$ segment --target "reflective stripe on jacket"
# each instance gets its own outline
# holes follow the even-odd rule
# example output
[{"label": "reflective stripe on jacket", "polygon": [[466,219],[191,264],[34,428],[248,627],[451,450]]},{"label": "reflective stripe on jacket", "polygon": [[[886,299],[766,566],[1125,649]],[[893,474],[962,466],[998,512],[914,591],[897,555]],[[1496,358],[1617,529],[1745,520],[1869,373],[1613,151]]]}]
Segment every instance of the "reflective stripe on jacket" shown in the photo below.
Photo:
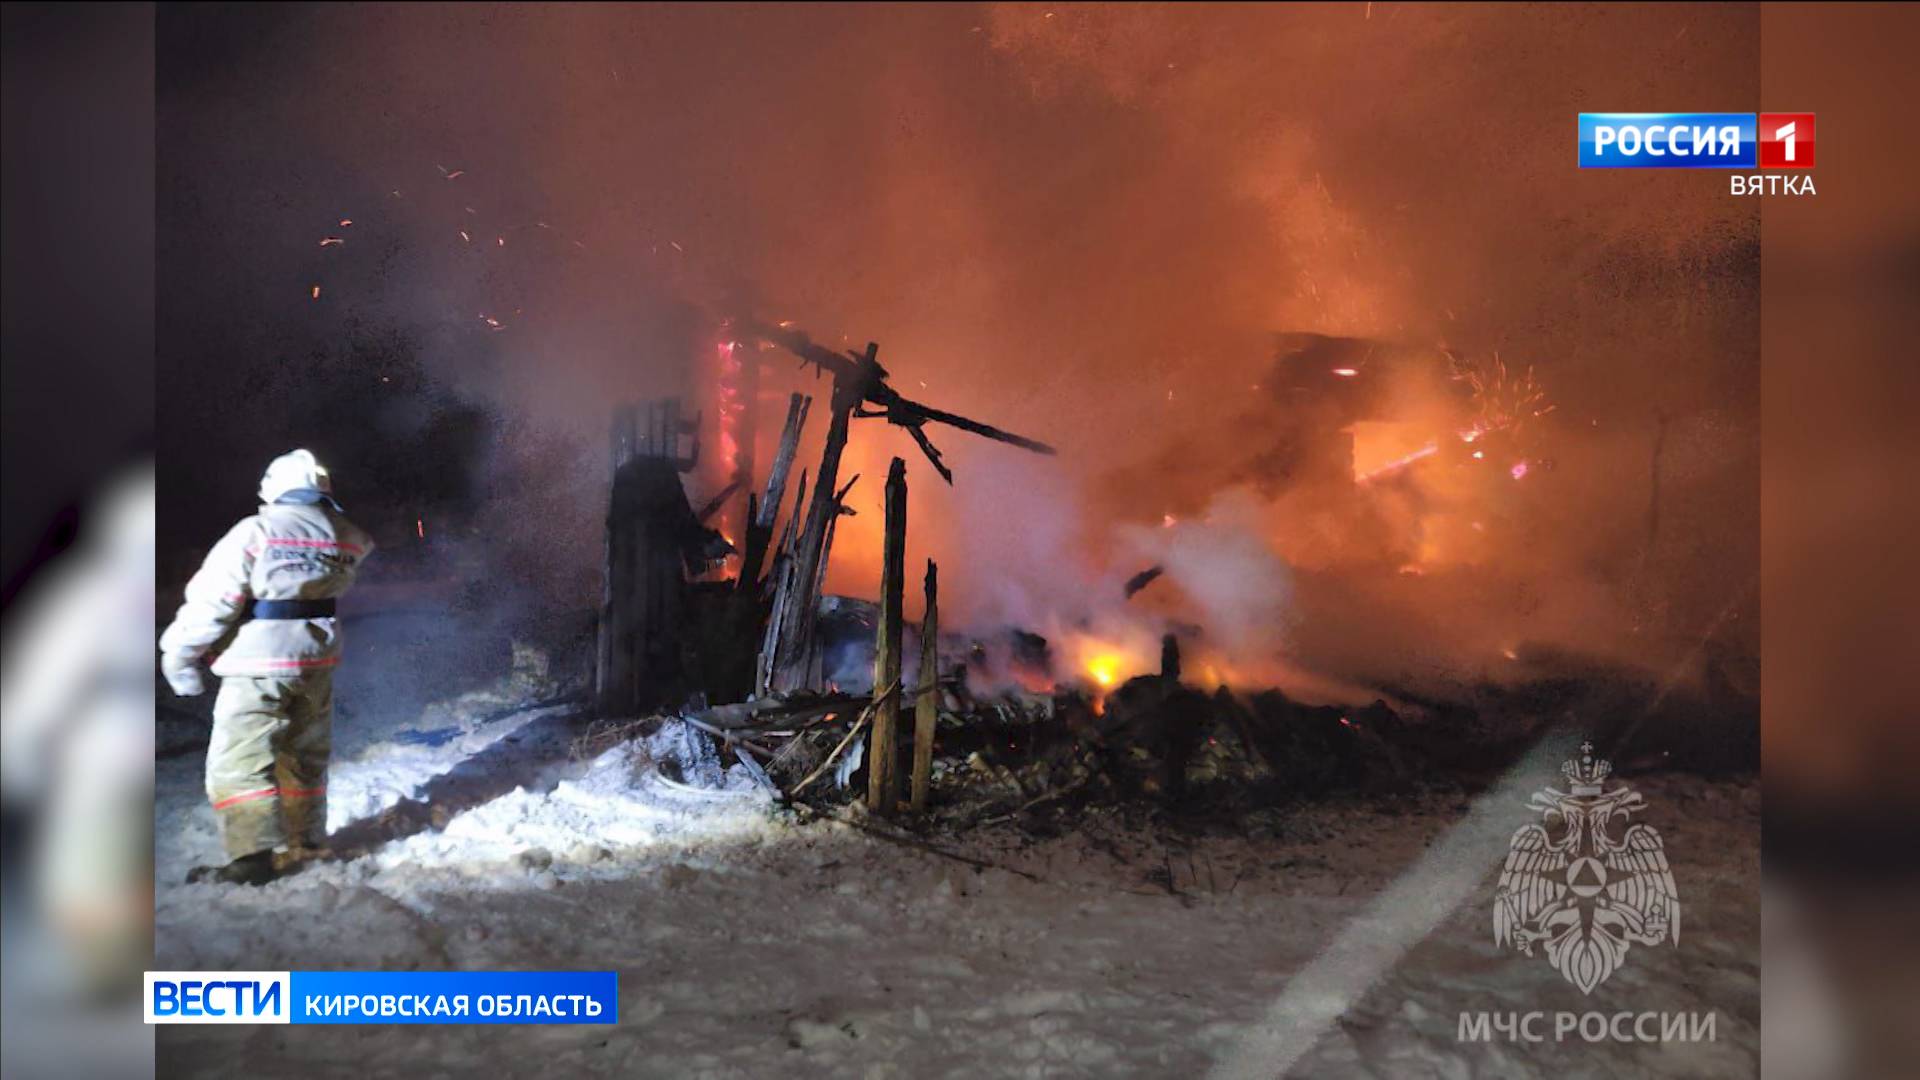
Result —
[{"label": "reflective stripe on jacket", "polygon": [[186,588],[184,602],[159,643],[171,664],[190,664],[214,653],[213,673],[222,676],[274,676],[332,667],[338,660],[341,642],[337,618],[247,620],[247,604],[253,600],[297,600],[338,598],[348,590],[360,565],[375,546],[368,534],[326,504],[275,503],[237,524],[215,545]]}]

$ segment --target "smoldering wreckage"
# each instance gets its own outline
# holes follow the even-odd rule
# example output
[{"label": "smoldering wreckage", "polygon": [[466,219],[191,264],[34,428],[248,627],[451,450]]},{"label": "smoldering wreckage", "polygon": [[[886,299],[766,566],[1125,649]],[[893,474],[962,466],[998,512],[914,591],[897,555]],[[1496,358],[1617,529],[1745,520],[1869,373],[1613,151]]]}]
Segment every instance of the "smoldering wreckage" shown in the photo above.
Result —
[{"label": "smoldering wreckage", "polygon": [[[1031,454],[1054,455],[1051,445],[906,397],[892,386],[876,345],[836,353],[788,325],[731,320],[721,352],[749,367],[789,355],[827,383],[827,432],[818,462],[797,460],[815,399],[792,392],[767,476],[753,477],[751,444],[722,488],[696,507],[685,478],[700,465],[703,420],[669,397],[613,409],[603,594],[589,682],[538,704],[564,704],[576,761],[624,744],[665,739],[677,750],[651,763],[658,783],[695,791],[737,766],[787,814],[833,817],[877,837],[964,862],[978,862],[941,842],[986,827],[1037,837],[1069,832],[1093,813],[1229,834],[1304,800],[1479,790],[1546,735],[1592,740],[1629,765],[1719,774],[1750,772],[1757,758],[1753,696],[1714,667],[1710,639],[1665,677],[1540,647],[1526,658],[1534,677],[1451,681],[1449,691],[1382,685],[1369,704],[1312,704],[1273,686],[1235,685],[1216,670],[1206,626],[1142,614],[1158,631],[1159,659],[1089,654],[1022,627],[954,628],[941,625],[939,566],[907,567],[903,555],[909,520],[908,462],[895,457],[886,478],[879,600],[822,594],[829,555],[858,476],[841,476],[855,420],[880,419],[906,430],[942,483],[956,484],[935,437],[982,437]],[[1310,482],[1349,479],[1355,507],[1399,473],[1504,455],[1525,420],[1553,411],[1531,375],[1428,350],[1417,360],[1381,343],[1288,333],[1280,336],[1272,382],[1290,411],[1286,475]],[[1464,404],[1445,435],[1367,463],[1356,458],[1355,426],[1395,418],[1373,375],[1400,364],[1399,381],[1439,378]],[[337,852],[350,858],[386,838],[444,826],[451,811],[409,798],[343,836]],[[1130,604],[1168,576],[1155,564],[1128,577],[1117,600]],[[745,502],[738,545],[711,526],[724,506]],[[1553,461],[1521,456],[1497,468],[1516,479]],[[922,620],[905,619],[905,597],[917,587],[925,598]],[[1706,688],[1681,684],[1705,659]]]}]

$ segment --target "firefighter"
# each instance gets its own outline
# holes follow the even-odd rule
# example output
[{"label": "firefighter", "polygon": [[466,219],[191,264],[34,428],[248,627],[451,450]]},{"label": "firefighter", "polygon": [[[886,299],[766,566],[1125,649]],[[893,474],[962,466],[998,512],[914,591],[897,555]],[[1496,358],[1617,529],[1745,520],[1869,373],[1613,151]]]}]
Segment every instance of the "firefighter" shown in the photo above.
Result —
[{"label": "firefighter", "polygon": [[[334,498],[328,469],[303,448],[274,459],[261,480],[259,511],[235,525],[213,548],[186,588],[184,602],[160,640],[162,674],[175,693],[186,698],[204,693],[203,662],[221,679],[207,759],[206,785],[229,863],[195,869],[188,880],[264,884],[283,868],[322,851],[326,827],[325,786],[331,746],[332,674],[342,647],[335,605],[374,546],[368,535],[346,518]],[[286,853],[276,869],[276,850]]]}]

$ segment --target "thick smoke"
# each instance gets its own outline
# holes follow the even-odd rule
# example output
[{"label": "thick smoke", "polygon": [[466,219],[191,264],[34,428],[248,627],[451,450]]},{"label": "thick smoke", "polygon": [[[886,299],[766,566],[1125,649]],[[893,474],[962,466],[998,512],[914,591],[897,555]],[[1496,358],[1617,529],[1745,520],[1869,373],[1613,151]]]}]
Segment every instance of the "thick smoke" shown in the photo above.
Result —
[{"label": "thick smoke", "polygon": [[[546,598],[591,594],[610,402],[667,392],[707,401],[725,315],[793,320],[827,344],[877,343],[902,392],[1060,445],[1056,460],[932,428],[957,477],[942,485],[901,430],[858,421],[843,478],[859,472],[828,585],[870,596],[876,582],[881,479],[891,455],[910,461],[911,562],[940,561],[948,625],[1013,623],[1154,640],[1165,622],[1193,622],[1249,669],[1283,656],[1346,672],[1501,652],[1522,638],[1650,661],[1701,635],[1751,578],[1757,517],[1757,214],[1711,175],[1583,175],[1570,168],[1573,113],[1747,102],[1758,62],[1756,13],[1730,8],[1088,5],[927,7],[387,7],[162,16],[163,495],[231,471],[239,485],[313,403],[276,394],[286,372],[337,364],[344,342],[398,334],[434,393],[383,405],[377,384],[358,387],[368,426],[315,434],[343,454],[361,436],[402,447],[457,401],[491,418],[486,445],[436,465],[464,475],[476,540]],[[1558,406],[1538,436],[1553,464],[1500,503],[1457,580],[1346,571],[1385,559],[1383,534],[1411,528],[1405,507],[1347,520],[1249,454],[1284,427],[1270,405],[1275,333],[1333,333],[1532,366]],[[815,388],[816,416],[801,462],[815,460],[827,391],[770,353],[759,395],[761,475],[789,388]],[[1167,582],[1125,605],[1118,586],[1149,561],[1167,564]],[[1655,441],[1661,448],[1661,511],[1649,526]],[[721,484],[711,467],[691,478],[697,502]],[[372,380],[379,364],[358,364],[339,377]]]}]

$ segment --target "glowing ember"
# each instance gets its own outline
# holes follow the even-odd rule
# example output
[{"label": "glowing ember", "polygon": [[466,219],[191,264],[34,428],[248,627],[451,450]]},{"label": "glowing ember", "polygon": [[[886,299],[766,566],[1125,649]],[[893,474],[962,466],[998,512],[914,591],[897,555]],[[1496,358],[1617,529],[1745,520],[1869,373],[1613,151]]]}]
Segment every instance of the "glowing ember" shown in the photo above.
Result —
[{"label": "glowing ember", "polygon": [[463,241],[471,243],[471,239],[468,233],[464,230],[460,230],[459,234]]},{"label": "glowing ember", "polygon": [[424,540],[424,522],[422,518],[416,518],[416,531],[419,539]]},{"label": "glowing ember", "polygon": [[353,223],[352,219],[348,218],[342,218],[339,222],[340,227],[350,227]]},{"label": "glowing ember", "polygon": [[318,285],[313,285],[311,289],[312,298],[316,300],[321,296],[321,287]]},{"label": "glowing ember", "polygon": [[1514,464],[1510,470],[1510,474],[1515,481],[1519,480],[1523,478],[1528,474],[1529,466],[1527,461],[1523,460]]},{"label": "glowing ember", "polygon": [[1428,443],[1420,449],[1367,471],[1356,477],[1356,481],[1363,484],[1381,476],[1395,472],[1436,453],[1438,449],[1438,443]]},{"label": "glowing ember", "polygon": [[344,239],[339,237],[326,237],[319,242],[319,246],[324,248],[328,246],[344,244]]},{"label": "glowing ember", "polygon": [[1102,652],[1094,655],[1088,659],[1086,666],[1087,673],[1103,688],[1109,689],[1116,685],[1120,679],[1125,661],[1118,653]]},{"label": "glowing ember", "polygon": [[746,409],[746,404],[741,398],[738,382],[742,369],[742,362],[737,354],[737,342],[729,340],[718,343],[717,358],[719,367],[718,406],[720,458],[727,475],[734,476],[741,466],[739,436],[740,420]]},{"label": "glowing ember", "polygon": [[1162,526],[1165,528],[1170,528],[1174,526],[1178,523],[1178,518],[1171,514],[1163,514]]},{"label": "glowing ember", "polygon": [[1346,367],[1332,369],[1332,374],[1337,376],[1349,378],[1356,377],[1359,373],[1357,369]]}]

